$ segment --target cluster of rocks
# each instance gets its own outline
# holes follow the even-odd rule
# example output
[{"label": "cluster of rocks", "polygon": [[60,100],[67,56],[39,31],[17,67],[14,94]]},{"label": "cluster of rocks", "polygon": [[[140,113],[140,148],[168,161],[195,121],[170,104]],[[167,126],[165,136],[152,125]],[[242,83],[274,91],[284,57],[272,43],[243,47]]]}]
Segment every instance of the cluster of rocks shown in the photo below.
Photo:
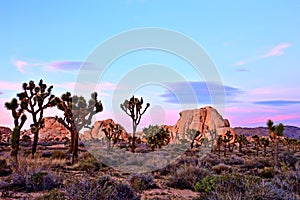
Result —
[{"label": "cluster of rocks", "polygon": [[[224,135],[228,130],[235,136],[235,129],[231,128],[228,120],[223,118],[218,112],[217,110],[209,106],[207,106],[199,109],[185,110],[179,113],[179,118],[176,124],[172,126],[163,125],[163,127],[169,131],[171,136],[170,143],[176,144],[185,139],[188,141],[192,139],[187,135],[188,130],[194,130],[199,131],[200,134],[199,137],[205,137],[209,139],[212,135],[208,133],[215,130],[218,135]],[[45,117],[45,126],[40,130],[39,135],[39,142],[62,141],[66,141],[70,140],[71,133],[61,124],[57,121],[55,117]],[[109,128],[111,125],[116,126],[117,124],[111,119],[109,119],[96,121],[93,125],[93,128],[89,130],[85,130],[80,136],[80,140],[87,141],[95,139],[100,140],[105,140],[106,137],[103,129]],[[0,127],[0,141],[8,141],[12,130],[6,127]],[[27,138],[33,139],[33,135],[30,130],[26,130],[21,132],[21,138]],[[124,141],[128,141],[129,134],[123,128],[119,139]]]},{"label": "cluster of rocks", "polygon": [[[57,121],[55,117],[45,117],[44,120],[44,126],[39,132],[39,142],[48,142],[55,141],[62,142],[70,140],[71,135],[70,131]],[[9,142],[12,130],[6,127],[0,127],[0,142]],[[28,130],[21,131],[20,135],[20,139],[21,141],[25,141],[27,142],[31,140],[32,142],[34,136],[30,129]]]},{"label": "cluster of rocks", "polygon": [[[117,124],[111,119],[107,119],[105,120],[100,120],[95,122],[92,129],[84,131],[84,133],[80,135],[81,140],[91,140],[95,139],[100,140],[105,140],[106,136],[103,130],[103,129],[107,129],[110,128],[111,125],[115,127]],[[128,139],[129,134],[125,130],[121,128],[122,130],[121,134],[119,138],[120,140],[124,140],[127,141]]]}]

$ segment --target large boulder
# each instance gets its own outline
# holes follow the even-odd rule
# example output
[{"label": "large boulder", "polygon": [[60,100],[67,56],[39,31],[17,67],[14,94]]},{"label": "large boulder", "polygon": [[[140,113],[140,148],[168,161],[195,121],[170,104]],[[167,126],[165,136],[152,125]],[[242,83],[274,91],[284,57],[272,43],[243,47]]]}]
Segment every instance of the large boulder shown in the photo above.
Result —
[{"label": "large boulder", "polygon": [[9,140],[10,134],[11,136],[12,130],[10,128],[6,127],[0,126],[0,142],[8,142]]},{"label": "large boulder", "polygon": [[200,132],[200,135],[209,139],[211,138],[211,132],[215,130],[218,135],[225,135],[227,131],[230,131],[234,136],[235,134],[234,130],[230,126],[228,119],[224,119],[218,112],[217,110],[209,106],[207,106],[199,109],[185,110],[179,113],[180,117],[176,124],[173,126],[164,126],[165,129],[168,129],[171,135],[171,143],[179,143],[183,139],[190,141],[191,139],[187,134],[189,130],[195,130]]},{"label": "large boulder", "polygon": [[[95,122],[93,126],[92,130],[88,130],[84,131],[84,133],[80,136],[82,140],[95,140],[93,139],[101,140],[105,140],[106,138],[105,134],[103,130],[103,129],[111,127],[110,126],[111,123],[114,126],[116,126],[116,123],[111,119],[107,119],[105,120],[100,120]],[[119,139],[124,140],[126,141],[128,137],[128,133],[123,129],[121,135]]]},{"label": "large boulder", "polygon": [[[57,121],[55,117],[45,117],[44,120],[44,126],[39,132],[39,141],[41,142],[58,141],[69,140],[71,136],[71,135],[70,131]],[[26,135],[30,137],[33,141],[33,135],[30,129],[28,130],[22,131],[21,134],[22,137]]]}]

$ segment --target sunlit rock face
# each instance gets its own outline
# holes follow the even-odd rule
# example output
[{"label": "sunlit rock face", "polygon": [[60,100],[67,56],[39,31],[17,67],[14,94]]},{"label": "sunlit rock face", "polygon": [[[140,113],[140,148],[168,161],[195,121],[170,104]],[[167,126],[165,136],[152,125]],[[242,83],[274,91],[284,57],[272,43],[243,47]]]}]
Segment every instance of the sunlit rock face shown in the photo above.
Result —
[{"label": "sunlit rock face", "polygon": [[171,143],[179,143],[183,139],[190,140],[190,136],[187,136],[188,130],[195,130],[200,132],[200,135],[209,139],[211,138],[210,132],[215,130],[217,133],[217,135],[225,135],[228,130],[231,134],[235,134],[233,129],[230,126],[229,120],[224,118],[219,114],[217,110],[209,106],[207,106],[199,109],[185,110],[179,113],[180,117],[177,122],[174,126],[164,126],[164,128],[169,130],[171,135]]},{"label": "sunlit rock face", "polygon": [[[116,126],[116,123],[111,119],[107,119],[105,120],[100,120],[95,122],[92,129],[91,130],[87,130],[81,135],[81,139],[84,140],[93,140],[91,139],[105,140],[106,137],[104,132],[103,129],[111,127],[110,126],[111,123],[114,126]],[[125,140],[126,141],[128,137],[128,133],[124,130],[123,129],[121,135],[119,139]]]}]

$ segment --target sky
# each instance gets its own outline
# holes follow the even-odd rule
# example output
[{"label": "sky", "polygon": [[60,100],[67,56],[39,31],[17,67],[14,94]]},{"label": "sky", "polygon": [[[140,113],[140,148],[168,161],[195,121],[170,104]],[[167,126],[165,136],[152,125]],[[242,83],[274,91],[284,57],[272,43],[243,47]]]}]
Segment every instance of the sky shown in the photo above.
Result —
[{"label": "sky", "polygon": [[[156,123],[175,124],[179,117],[178,113],[183,109],[189,109],[212,105],[212,93],[223,94],[226,100],[224,111],[220,111],[224,118],[228,118],[232,127],[247,127],[264,126],[269,119],[289,125],[300,126],[300,95],[299,91],[300,57],[300,1],[295,0],[283,1],[260,1],[256,0],[246,1],[213,1],[191,0],[187,1],[131,0],[109,1],[91,0],[87,1],[55,0],[39,1],[35,0],[19,1],[0,1],[0,28],[1,32],[0,43],[0,110],[1,114],[0,125],[12,127],[12,119],[10,113],[4,108],[4,103],[11,100],[21,89],[22,83],[32,80],[37,82],[42,78],[45,83],[54,86],[53,93],[58,96],[67,91],[72,93],[91,92],[86,86],[78,84],[78,77],[84,73],[86,77],[98,77],[97,84],[90,87],[99,93],[105,110],[98,114],[95,120],[112,118],[126,127],[130,127],[130,119],[118,108],[123,98],[135,94],[151,104],[141,122],[141,127]],[[107,67],[99,78],[102,68],[89,62],[90,56],[106,41],[128,31],[150,27],[167,30],[183,35],[195,42],[201,47],[214,65],[221,82],[208,84],[210,78],[198,73],[189,61],[173,53],[156,49],[142,49],[119,56]],[[136,43],[134,39],[116,44],[98,57],[99,61],[109,53],[113,54],[120,49],[119,45]],[[48,109],[44,116],[62,115],[54,109]],[[185,46],[179,41],[174,41],[174,46]],[[86,71],[82,69],[84,65],[91,67]],[[191,49],[188,54],[198,54]],[[162,44],[168,37],[161,37]],[[186,83],[191,90],[186,90]],[[139,84],[133,87],[130,83]]]}]

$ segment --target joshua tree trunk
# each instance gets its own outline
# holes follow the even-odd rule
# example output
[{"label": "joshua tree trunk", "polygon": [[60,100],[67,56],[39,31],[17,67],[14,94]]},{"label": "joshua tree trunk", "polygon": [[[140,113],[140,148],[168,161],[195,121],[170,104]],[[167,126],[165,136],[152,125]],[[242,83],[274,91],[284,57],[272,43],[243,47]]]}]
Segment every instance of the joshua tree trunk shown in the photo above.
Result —
[{"label": "joshua tree trunk", "polygon": [[32,158],[34,158],[34,155],[36,152],[38,141],[38,136],[39,130],[35,128],[35,130],[33,132],[34,136],[32,150]]},{"label": "joshua tree trunk", "polygon": [[274,156],[275,166],[278,166],[278,142],[276,139],[274,142]]},{"label": "joshua tree trunk", "polygon": [[134,154],[135,150],[135,135],[137,126],[135,122],[133,120],[133,132],[132,145],[132,151]]},{"label": "joshua tree trunk", "polygon": [[78,158],[78,143],[79,135],[77,130],[75,128],[74,134],[73,132],[74,136],[73,145],[72,149],[73,147],[72,162],[75,163],[76,163]]},{"label": "joshua tree trunk", "polygon": [[18,157],[17,159],[18,154],[19,146],[20,130],[18,126],[16,127],[15,127],[12,133],[11,146],[12,147],[11,154],[10,153],[12,161],[13,165],[13,166],[16,170],[18,167]]}]

